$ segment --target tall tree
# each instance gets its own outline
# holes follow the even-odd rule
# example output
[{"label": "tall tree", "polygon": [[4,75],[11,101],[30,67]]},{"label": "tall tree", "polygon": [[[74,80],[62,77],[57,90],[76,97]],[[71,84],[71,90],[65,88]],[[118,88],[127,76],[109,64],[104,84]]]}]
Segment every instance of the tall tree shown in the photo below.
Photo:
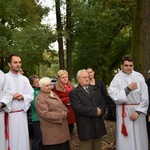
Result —
[{"label": "tall tree", "polygon": [[[45,25],[41,25],[42,18],[48,14],[49,10],[47,7],[43,7],[39,4],[37,4],[35,0],[7,0],[7,4],[5,0],[1,0],[0,3],[0,52],[1,50],[0,56],[2,61],[1,62],[1,67],[3,70],[3,60],[5,60],[10,53],[19,53],[22,57],[23,55],[23,65],[28,67],[26,68],[30,68],[31,65],[31,69],[26,69],[29,71],[34,70],[38,64],[38,63],[42,62],[43,57],[42,56],[43,52],[46,51],[50,51],[50,50],[49,46],[51,42],[54,42],[55,38],[51,31],[51,28]],[[39,60],[36,59],[39,58]]]},{"label": "tall tree", "polygon": [[55,0],[56,10],[56,14],[57,28],[58,41],[59,55],[59,63],[60,69],[64,69],[65,68],[64,61],[64,56],[63,41],[63,34],[62,36],[63,29],[61,17],[60,4],[60,0]]},{"label": "tall tree", "polygon": [[[52,33],[52,32],[48,26],[40,25],[35,25],[37,26],[31,25],[33,26],[29,25],[31,26],[27,26],[20,31],[16,30],[13,30],[12,33],[13,35],[11,39],[12,43],[12,44],[8,46],[7,55],[7,56],[13,52],[13,53],[17,53],[21,55],[22,57],[22,63],[24,71],[28,74],[33,74],[39,65],[40,64],[44,64],[50,67],[51,62],[50,62],[44,57],[43,53],[45,53],[49,54],[49,53],[53,54],[51,49],[48,48],[50,44],[54,41],[55,37]],[[52,56],[51,57],[52,59]],[[30,64],[32,65],[29,65]]]},{"label": "tall tree", "polygon": [[140,72],[146,77],[147,77],[147,72],[150,68],[150,57],[149,59],[150,53],[150,16],[150,1],[148,0],[135,0],[135,14],[133,26],[133,34],[132,51],[132,55],[135,61],[135,69]]},{"label": "tall tree", "polygon": [[71,81],[72,75],[72,56],[73,40],[73,31],[72,16],[72,11],[71,6],[72,8],[71,2],[72,4],[71,0],[66,0],[66,29],[67,33],[66,44],[67,60],[67,70],[69,74],[69,78]]},{"label": "tall tree", "polygon": [[73,71],[75,75],[78,69],[89,67],[92,67],[96,72],[99,78],[101,78],[106,82],[104,83],[109,83],[112,77],[114,69],[119,68],[120,58],[123,54],[128,54],[130,50],[131,44],[131,35],[132,15],[133,9],[132,11],[133,4],[132,0],[127,1],[111,0],[94,1],[88,0],[90,1],[78,1],[78,3],[74,3],[73,10],[73,17],[75,26],[74,27],[75,33],[74,40],[74,44]]}]

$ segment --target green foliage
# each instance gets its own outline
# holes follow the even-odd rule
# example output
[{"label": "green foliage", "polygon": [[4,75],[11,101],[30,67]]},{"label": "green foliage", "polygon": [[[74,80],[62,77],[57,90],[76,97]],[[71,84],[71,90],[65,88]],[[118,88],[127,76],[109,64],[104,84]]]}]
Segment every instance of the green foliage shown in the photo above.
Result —
[{"label": "green foliage", "polygon": [[0,18],[2,18],[2,21],[0,21],[4,24],[6,23],[9,28],[13,29],[19,27],[17,28],[23,27],[29,24],[35,24],[37,22],[41,22],[43,16],[47,15],[47,14],[49,10],[46,6],[46,8],[42,8],[42,6],[37,4],[34,0],[1,0],[0,5]]},{"label": "green foliage", "polygon": [[31,25],[24,28],[20,31],[21,30],[13,30],[12,44],[10,45],[9,46],[7,53],[8,55],[12,53],[13,50],[13,53],[17,53],[21,55],[22,57],[23,66],[26,68],[27,67],[30,71],[30,69],[33,70],[33,66],[31,65],[31,66],[28,64],[34,64],[32,65],[38,66],[39,64],[44,62],[43,59],[43,52],[46,51],[50,51],[49,47],[50,43],[54,42],[54,36],[48,27],[39,25],[41,26],[39,26]]},{"label": "green foliage", "polygon": [[[73,54],[72,52],[73,59],[73,63],[72,70],[74,77],[79,69],[90,67],[94,69],[98,78],[102,78],[107,85],[113,77],[113,71],[119,67],[121,57],[125,54],[131,53],[130,52],[132,33],[132,29],[133,11],[134,5],[133,0],[127,0],[129,1],[121,0],[72,0],[72,18],[71,18],[73,30]],[[30,75],[36,71],[34,70],[38,70],[39,66],[44,64],[44,71],[43,75],[47,75],[46,68],[51,67],[56,69],[58,66],[58,53],[51,48],[50,44],[56,40],[56,36],[55,35],[50,27],[45,25],[41,25],[41,21],[43,17],[47,15],[50,10],[46,7],[43,7],[35,2],[39,2],[39,0],[0,0],[0,57],[6,59],[10,53],[19,53],[22,57],[23,68],[27,75]],[[69,38],[69,34],[64,28],[62,32],[65,39]],[[66,25],[65,18],[62,14],[63,22],[64,27]],[[61,6],[65,8],[65,4],[63,0],[61,2]],[[5,66],[5,71],[8,70]],[[53,66],[57,65],[57,67]]]},{"label": "green foliage", "polygon": [[[44,56],[43,55],[44,52],[51,52],[53,55],[53,51],[50,45],[50,44],[56,40],[55,34],[52,33],[52,29],[48,26],[46,25],[42,25],[41,22],[42,18],[48,14],[49,10],[50,9],[46,7],[42,7],[39,3],[38,5],[34,0],[1,0],[0,3],[0,53],[1,51],[0,56],[6,60],[9,55],[13,53],[21,54],[22,58],[22,62],[23,68],[26,73],[26,75],[30,75],[36,72],[37,69],[40,63],[45,65],[50,66],[51,62],[53,59],[46,60]],[[4,71],[8,71],[7,62],[5,62],[5,66]]]},{"label": "green foliage", "polygon": [[75,33],[74,38],[74,43],[73,66],[73,74],[75,75],[78,70],[83,68],[92,67],[96,72],[98,77],[104,79],[105,83],[109,83],[112,77],[113,73],[112,73],[114,69],[118,68],[121,57],[125,54],[129,53],[131,44],[131,33],[130,35],[132,23],[133,4],[132,0],[128,1],[129,2],[116,0],[87,1],[82,1],[74,2],[73,10],[74,32]]}]

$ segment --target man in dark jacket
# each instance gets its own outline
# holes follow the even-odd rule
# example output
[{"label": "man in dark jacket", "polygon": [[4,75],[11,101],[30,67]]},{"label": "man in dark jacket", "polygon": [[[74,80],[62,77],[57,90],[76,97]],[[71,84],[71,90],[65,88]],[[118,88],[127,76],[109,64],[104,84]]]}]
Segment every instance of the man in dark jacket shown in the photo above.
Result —
[{"label": "man in dark jacket", "polygon": [[72,107],[73,107],[76,117],[77,128],[80,141],[80,150],[101,150],[101,137],[106,134],[106,130],[103,118],[103,115],[105,111],[106,106],[105,101],[99,91],[98,87],[94,86],[92,86],[89,84],[90,80],[89,79],[89,75],[87,71],[85,70],[79,70],[77,74],[77,79],[79,83],[77,87],[73,90],[69,94]]}]

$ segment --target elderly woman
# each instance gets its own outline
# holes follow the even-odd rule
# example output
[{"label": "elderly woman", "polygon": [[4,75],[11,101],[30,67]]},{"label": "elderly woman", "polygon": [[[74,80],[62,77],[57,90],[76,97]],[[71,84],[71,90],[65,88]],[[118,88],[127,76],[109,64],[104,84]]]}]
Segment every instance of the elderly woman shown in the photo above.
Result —
[{"label": "elderly woman", "polygon": [[61,100],[64,104],[68,110],[69,111],[68,120],[69,129],[70,133],[72,133],[75,121],[75,117],[74,112],[70,103],[69,94],[69,93],[74,87],[72,83],[68,80],[68,72],[65,70],[59,70],[57,74],[58,78],[58,79],[55,85],[53,90]]},{"label": "elderly woman", "polygon": [[50,78],[46,77],[44,77],[39,80],[40,92],[36,99],[35,104],[37,113],[39,117],[42,135],[43,150],[70,150],[69,141],[70,137],[69,132],[67,121],[67,117],[68,113],[66,108],[61,101],[57,95],[51,91],[52,87],[51,86],[51,82]]}]

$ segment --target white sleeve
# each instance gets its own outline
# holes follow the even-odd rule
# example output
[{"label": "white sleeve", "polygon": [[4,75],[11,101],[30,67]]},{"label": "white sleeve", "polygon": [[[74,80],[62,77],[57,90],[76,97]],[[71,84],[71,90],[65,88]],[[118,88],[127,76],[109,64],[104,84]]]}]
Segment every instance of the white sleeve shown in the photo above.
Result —
[{"label": "white sleeve", "polygon": [[5,74],[4,75],[1,71],[0,73],[1,77],[0,76],[2,83],[1,81],[2,84],[0,86],[0,102],[4,102],[2,103],[7,104],[5,105],[7,106],[2,109],[8,112],[11,111],[11,105],[12,97],[13,95],[10,87],[10,83],[8,79]]}]

